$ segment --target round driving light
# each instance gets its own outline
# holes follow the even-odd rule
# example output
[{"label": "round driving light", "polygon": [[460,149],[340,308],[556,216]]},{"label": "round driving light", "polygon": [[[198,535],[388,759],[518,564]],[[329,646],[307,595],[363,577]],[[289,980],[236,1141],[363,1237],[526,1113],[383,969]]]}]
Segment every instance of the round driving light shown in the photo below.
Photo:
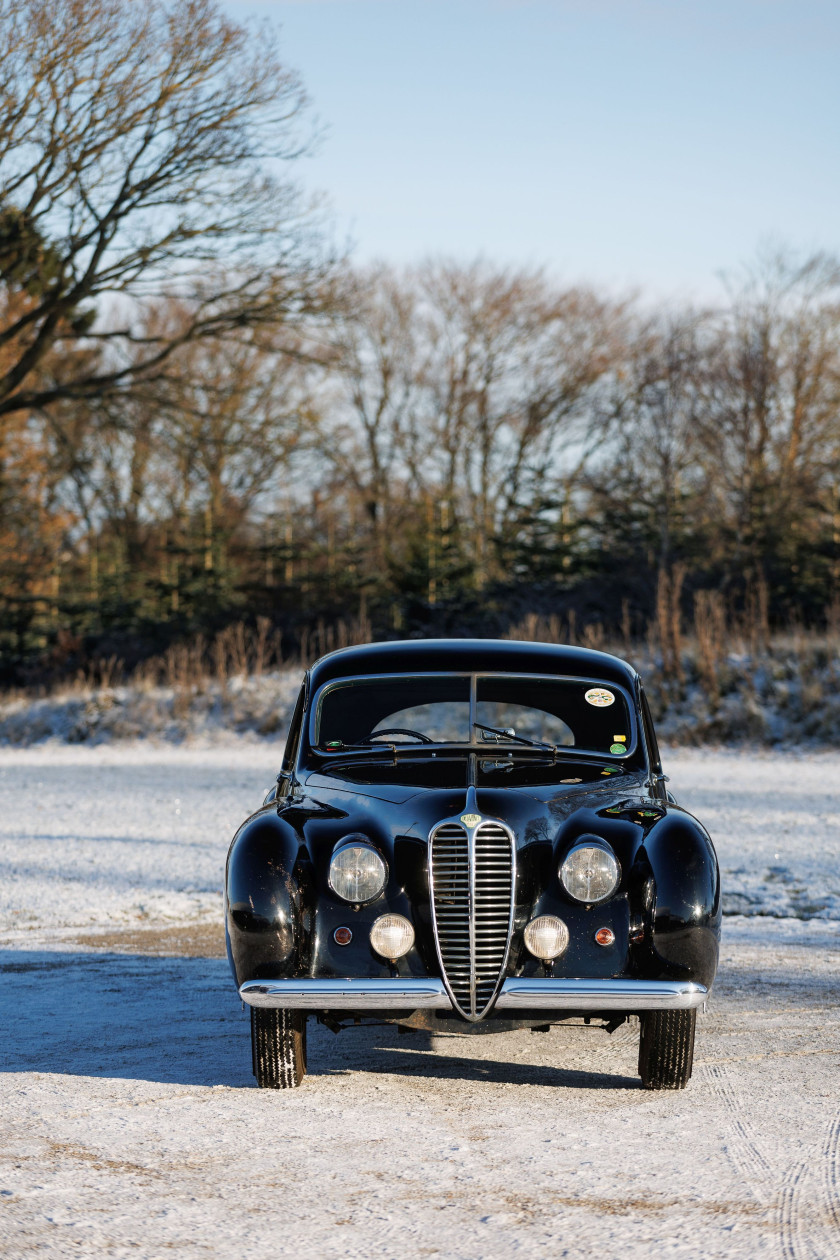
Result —
[{"label": "round driving light", "polygon": [[559,874],[562,885],[570,896],[579,901],[589,904],[603,901],[614,893],[619,883],[620,871],[617,861],[610,847],[583,842],[573,847],[560,867]]},{"label": "round driving light", "polygon": [[602,946],[609,946],[613,944],[615,940],[614,932],[608,927],[604,927],[595,932],[595,941]]},{"label": "round driving light", "polygon": [[371,929],[370,940],[373,950],[384,958],[394,961],[408,952],[414,944],[415,936],[412,924],[403,916],[389,913],[379,917],[374,923]]},{"label": "round driving light", "polygon": [[336,928],[333,934],[334,941],[341,946],[349,945],[352,940],[352,930],[345,926],[341,926]]},{"label": "round driving light", "polygon": [[358,904],[373,900],[381,893],[385,885],[387,873],[383,858],[367,843],[348,843],[336,850],[330,862],[329,875],[329,885],[338,896],[349,902]]},{"label": "round driving light", "polygon": [[566,950],[569,942],[569,932],[564,922],[556,916],[545,915],[534,918],[526,925],[524,933],[525,944],[530,953],[545,962],[553,961]]}]

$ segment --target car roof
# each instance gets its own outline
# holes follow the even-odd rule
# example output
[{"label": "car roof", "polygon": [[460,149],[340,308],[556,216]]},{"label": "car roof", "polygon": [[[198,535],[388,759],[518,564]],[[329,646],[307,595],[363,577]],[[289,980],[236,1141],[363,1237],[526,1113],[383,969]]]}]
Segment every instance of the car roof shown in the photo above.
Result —
[{"label": "car roof", "polygon": [[480,639],[427,639],[372,643],[340,649],[323,656],[312,665],[309,684],[314,691],[326,682],[341,678],[383,674],[442,672],[477,672],[538,674],[564,676],[579,676],[626,686],[632,693],[637,676],[635,669],[623,660],[610,654],[574,646],[512,640]]}]

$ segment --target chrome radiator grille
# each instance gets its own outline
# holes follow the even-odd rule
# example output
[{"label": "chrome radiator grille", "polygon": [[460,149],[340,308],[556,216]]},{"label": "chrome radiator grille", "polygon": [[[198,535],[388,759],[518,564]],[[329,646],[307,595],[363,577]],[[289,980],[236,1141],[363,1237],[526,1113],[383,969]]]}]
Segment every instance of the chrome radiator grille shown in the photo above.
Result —
[{"label": "chrome radiator grille", "polygon": [[444,981],[457,1010],[467,1019],[477,1020],[489,1011],[502,980],[507,959],[512,923],[514,872],[514,844],[512,835],[499,823],[485,819],[469,830],[459,821],[445,821],[433,829],[430,838],[430,884],[436,943]]}]

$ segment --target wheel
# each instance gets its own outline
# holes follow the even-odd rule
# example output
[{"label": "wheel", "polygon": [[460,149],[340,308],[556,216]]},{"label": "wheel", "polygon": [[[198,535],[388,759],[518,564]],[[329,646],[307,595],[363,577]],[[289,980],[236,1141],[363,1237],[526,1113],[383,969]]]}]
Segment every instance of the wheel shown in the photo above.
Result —
[{"label": "wheel", "polygon": [[644,1088],[657,1090],[685,1088],[691,1076],[693,1059],[696,1019],[696,1009],[685,1010],[651,1011],[640,1014],[641,1027],[638,1068]]},{"label": "wheel", "polygon": [[306,1073],[306,1016],[300,1012],[284,1009],[251,1007],[251,1030],[253,1071],[259,1087],[275,1089],[294,1088],[300,1085]]}]

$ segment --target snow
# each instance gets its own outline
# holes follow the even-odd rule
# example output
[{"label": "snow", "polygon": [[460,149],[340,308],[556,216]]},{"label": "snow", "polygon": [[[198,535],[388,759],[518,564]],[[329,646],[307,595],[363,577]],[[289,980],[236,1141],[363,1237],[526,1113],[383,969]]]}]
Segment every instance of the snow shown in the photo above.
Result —
[{"label": "snow", "polygon": [[676,799],[705,823],[715,843],[721,866],[724,912],[840,920],[840,754],[835,753],[690,751],[681,750],[663,758]]},{"label": "snow", "polygon": [[223,681],[205,678],[178,687],[135,683],[109,687],[93,687],[77,684],[40,699],[27,694],[14,697],[0,697],[0,744],[22,747],[55,743],[98,746],[115,741],[181,743],[187,741],[207,745],[230,745],[232,740],[257,743],[284,736],[301,683],[300,667],[250,675],[234,675]]},{"label": "snow", "polygon": [[[62,745],[3,750],[0,756],[0,941],[12,933],[89,925],[100,928],[181,921],[182,917],[210,922],[220,914],[222,872],[227,845],[236,827],[261,801],[280,764],[283,746],[266,740],[260,744],[235,743],[225,747],[162,748],[143,743],[78,747]],[[665,759],[675,796],[707,825],[716,844],[722,868],[725,913],[840,920],[840,754],[725,753],[682,750]]]},{"label": "snow", "polygon": [[85,748],[59,747],[4,752],[0,758],[0,794],[4,803],[0,825],[0,940],[4,930],[90,925],[107,926],[220,917],[222,870],[229,840],[242,819],[260,804],[279,767],[283,745],[235,746],[225,749],[154,749],[142,744]]},{"label": "snow", "polygon": [[694,1078],[684,1093],[658,1094],[641,1091],[636,1074],[637,1028],[453,1037],[365,1028],[334,1035],[310,1024],[309,1074],[301,1090],[275,1094],[252,1087],[247,1016],[240,1010],[225,961],[217,957],[160,957],[130,943],[166,930],[180,915],[202,930],[219,921],[221,871],[230,834],[272,780],[279,758],[278,745],[164,749],[129,744],[7,750],[0,755],[0,1092],[0,1252],[5,1260],[34,1256],[226,1258],[439,1256],[454,1260],[578,1257],[831,1257],[840,1254],[840,986],[838,851],[840,756],[680,751],[666,761],[678,799],[707,823],[720,853],[727,905],[719,978],[709,1012],[699,1022]]}]

